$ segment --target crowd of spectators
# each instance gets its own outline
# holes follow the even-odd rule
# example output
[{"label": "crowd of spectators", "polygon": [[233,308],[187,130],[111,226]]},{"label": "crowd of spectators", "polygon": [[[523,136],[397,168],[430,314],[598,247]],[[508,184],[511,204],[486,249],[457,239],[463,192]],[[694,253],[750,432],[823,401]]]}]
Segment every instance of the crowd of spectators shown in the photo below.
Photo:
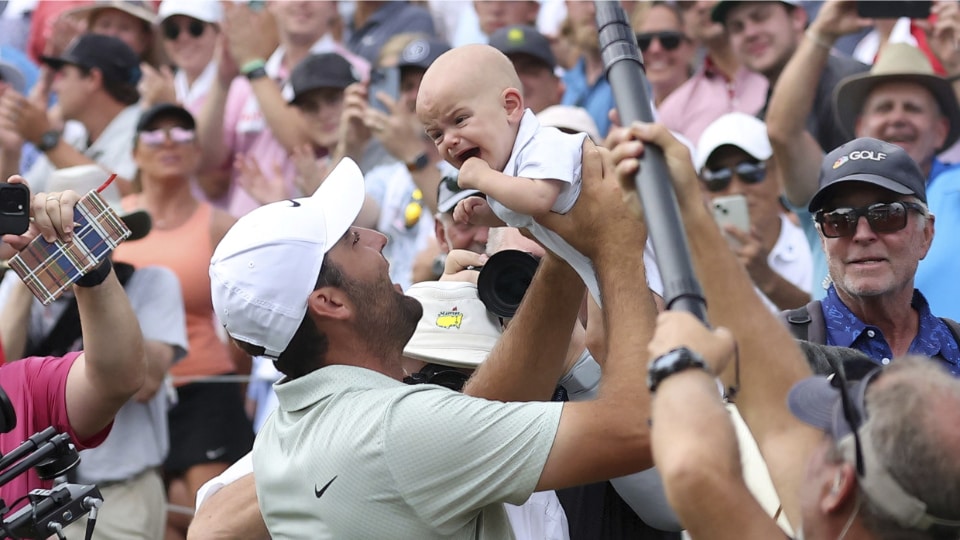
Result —
[{"label": "crowd of spectators", "polygon": [[[790,469],[816,450],[824,468],[843,462],[848,437],[864,424],[865,444],[894,444],[864,417],[846,427],[819,424],[810,400],[790,393],[794,419],[786,408],[787,389],[807,371],[839,374],[831,346],[854,349],[875,366],[897,365],[906,354],[932,358],[944,369],[934,372],[907,362],[882,378],[912,383],[960,374],[960,289],[950,276],[958,269],[954,239],[960,237],[960,3],[933,0],[928,17],[867,18],[852,1],[621,1],[644,59],[648,98],[661,131],[621,125],[601,54],[593,0],[360,1],[296,0],[14,0],[0,3],[0,175],[21,175],[34,193],[87,192],[115,173],[118,177],[102,195],[123,217],[146,213],[111,259],[142,330],[143,385],[118,411],[109,437],[101,436],[103,413],[79,430],[82,464],[72,479],[100,485],[107,497],[95,538],[198,538],[304,534],[305,524],[281,517],[302,505],[285,498],[256,501],[287,478],[250,453],[263,422],[278,406],[275,382],[312,376],[276,357],[283,351],[253,350],[232,343],[211,291],[210,259],[233,226],[261,207],[312,196],[341,165],[353,161],[364,181],[362,197],[344,203],[361,246],[383,252],[390,281],[431,307],[449,296],[464,305],[451,316],[490,318],[480,360],[449,364],[469,343],[452,343],[442,356],[417,356],[412,383],[434,382],[460,367],[481,378],[526,373],[481,368],[510,318],[484,312],[470,286],[446,297],[446,280],[477,281],[476,270],[503,249],[532,253],[547,266],[536,300],[566,325],[549,332],[524,318],[510,337],[532,328],[530,339],[567,362],[551,367],[553,398],[602,415],[624,405],[644,421],[574,426],[588,437],[630,432],[590,461],[562,445],[572,412],[546,403],[515,409],[517,417],[560,441],[530,440],[540,453],[516,450],[542,477],[500,475],[504,503],[537,486],[547,493],[526,506],[541,513],[530,522],[517,507],[506,507],[517,539],[722,538],[711,529],[716,512],[695,512],[689,481],[731,483],[730,506],[741,493],[787,535],[818,522],[796,491],[811,478]],[[459,219],[465,201],[489,195],[458,182],[457,158],[421,120],[428,100],[430,117],[465,121],[434,95],[439,84],[463,101],[483,95],[496,108],[499,97],[487,87],[502,79],[514,83],[525,130],[559,128],[575,147],[605,146],[613,155],[582,151],[583,182],[624,174],[646,143],[663,145],[672,151],[671,173],[700,279],[704,281],[712,322],[730,328],[712,333],[683,317],[660,317],[665,284],[644,227],[594,225],[582,213],[566,222],[530,222],[576,245],[592,295],[584,295],[559,259],[514,230]],[[10,270],[0,284],[0,339],[7,363],[26,357],[69,356],[103,344],[78,335],[88,291],[42,306]],[[838,466],[832,501],[818,507],[852,533],[924,523],[952,530],[960,516],[956,488],[936,499],[907,466],[891,473],[910,495],[929,504],[914,522],[874,499],[878,487]],[[636,377],[622,357],[635,344],[653,359],[686,346],[699,367],[726,378],[742,362],[741,392],[724,409],[694,376],[679,377],[655,397],[603,392],[600,373]],[[629,236],[634,278],[645,283],[633,317],[640,327],[630,335],[599,295],[603,286],[625,287],[612,270],[610,239],[584,240],[585,231]],[[451,434],[478,427],[484,410],[469,395],[504,401],[550,401],[540,387],[499,389],[478,384],[463,386],[464,421]],[[357,321],[378,325],[343,335],[388,343],[402,323],[376,312]],[[789,347],[774,384],[760,390],[763,347]],[[532,166],[582,160],[579,155],[541,142]],[[692,403],[740,422],[737,430],[684,413]],[[458,530],[461,520],[432,507],[433,535]],[[697,453],[696,428],[723,442],[713,456]],[[626,186],[628,210],[609,210],[631,224],[643,212]],[[816,344],[803,363],[787,334]],[[733,478],[686,470],[697,459]],[[587,209],[611,197],[585,185]],[[524,150],[504,132],[505,160]],[[379,287],[371,279],[359,297],[374,301]],[[892,449],[883,447],[866,459],[894,460]],[[259,468],[275,475],[256,484],[248,475]],[[21,247],[16,240],[0,247],[3,260]],[[779,330],[752,336],[751,321]],[[502,349],[534,354],[510,338]],[[386,534],[387,518],[362,530]],[[817,428],[837,445],[817,447]],[[67,319],[78,334],[60,338]],[[879,401],[890,384],[872,384]],[[944,396],[957,389],[932,383]],[[681,388],[696,397],[682,405]]]}]

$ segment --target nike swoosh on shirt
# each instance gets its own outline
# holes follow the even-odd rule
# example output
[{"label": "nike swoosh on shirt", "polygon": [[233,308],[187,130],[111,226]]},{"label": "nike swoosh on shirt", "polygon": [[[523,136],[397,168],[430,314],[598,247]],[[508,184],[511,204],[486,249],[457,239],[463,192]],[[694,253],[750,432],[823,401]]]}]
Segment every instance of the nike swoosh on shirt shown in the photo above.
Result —
[{"label": "nike swoosh on shirt", "polygon": [[301,205],[301,203],[295,200],[290,199],[289,202],[291,202],[291,207],[300,207]]},{"label": "nike swoosh on shirt", "polygon": [[321,488],[317,489],[315,484],[315,496],[319,499],[333,482],[333,481],[337,479],[337,476],[335,476]]}]

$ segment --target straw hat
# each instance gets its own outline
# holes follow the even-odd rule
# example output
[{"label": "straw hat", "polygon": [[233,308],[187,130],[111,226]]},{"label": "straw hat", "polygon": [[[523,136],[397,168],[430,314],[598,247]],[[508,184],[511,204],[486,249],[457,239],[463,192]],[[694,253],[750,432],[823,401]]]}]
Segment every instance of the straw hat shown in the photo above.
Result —
[{"label": "straw hat", "polygon": [[904,43],[892,43],[885,47],[877,61],[868,72],[850,76],[840,81],[834,90],[834,106],[839,124],[849,137],[856,137],[855,130],[856,121],[862,112],[863,106],[869,94],[877,85],[888,82],[911,82],[921,85],[931,93],[937,102],[943,115],[949,120],[949,131],[944,143],[938,151],[949,147],[960,138],[960,107],[955,96],[950,82],[941,76],[936,75],[931,64],[923,52],[911,45]]}]

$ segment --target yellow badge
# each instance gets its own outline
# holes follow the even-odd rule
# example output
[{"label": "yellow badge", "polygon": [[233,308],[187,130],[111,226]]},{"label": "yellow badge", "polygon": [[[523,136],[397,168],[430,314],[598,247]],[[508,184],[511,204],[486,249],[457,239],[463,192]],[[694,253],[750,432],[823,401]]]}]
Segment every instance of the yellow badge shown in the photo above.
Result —
[{"label": "yellow badge", "polygon": [[441,328],[450,328],[455,327],[459,329],[461,326],[464,315],[455,308],[451,311],[444,311],[439,313],[436,320],[436,325]]}]

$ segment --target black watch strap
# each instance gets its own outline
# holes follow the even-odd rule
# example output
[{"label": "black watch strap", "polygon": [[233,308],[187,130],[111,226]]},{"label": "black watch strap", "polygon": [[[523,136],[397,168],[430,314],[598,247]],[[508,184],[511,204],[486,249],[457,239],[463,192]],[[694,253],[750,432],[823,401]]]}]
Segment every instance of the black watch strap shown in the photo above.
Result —
[{"label": "black watch strap", "polygon": [[424,151],[416,157],[413,161],[406,162],[406,166],[409,172],[416,172],[420,171],[424,169],[430,164],[429,157]]},{"label": "black watch strap", "polygon": [[246,78],[250,81],[252,81],[269,76],[265,68],[266,67],[258,67],[250,71],[245,74]]},{"label": "black watch strap", "polygon": [[109,275],[113,267],[110,259],[106,258],[97,266],[91,269],[76,281],[75,284],[80,287],[94,287],[103,283]]},{"label": "black watch strap", "polygon": [[689,369],[700,369],[710,373],[710,370],[702,356],[696,352],[686,347],[678,347],[656,358],[649,364],[648,373],[648,387],[651,393],[655,392],[660,383],[668,377],[679,372]]},{"label": "black watch strap", "polygon": [[62,135],[60,131],[55,130],[51,130],[42,134],[37,147],[41,152],[47,152],[53,149],[59,144]]}]

